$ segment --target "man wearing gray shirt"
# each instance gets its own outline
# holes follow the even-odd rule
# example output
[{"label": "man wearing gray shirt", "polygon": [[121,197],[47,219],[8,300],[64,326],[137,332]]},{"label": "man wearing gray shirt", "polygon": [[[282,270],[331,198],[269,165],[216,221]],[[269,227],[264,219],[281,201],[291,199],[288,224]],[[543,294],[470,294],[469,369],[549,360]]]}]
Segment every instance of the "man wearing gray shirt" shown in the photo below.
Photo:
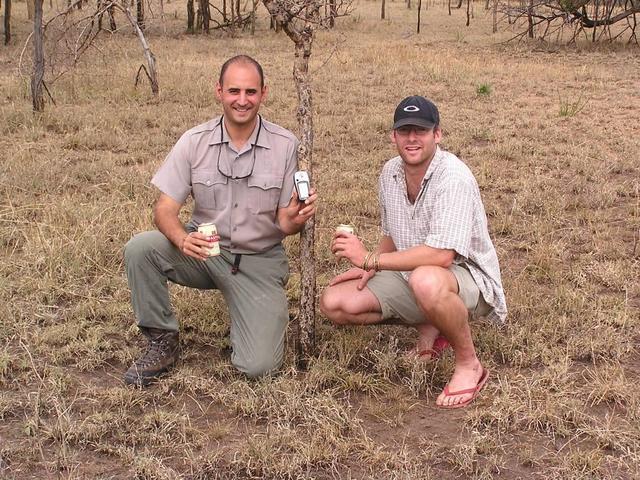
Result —
[{"label": "man wearing gray shirt", "polygon": [[485,212],[476,180],[467,166],[454,155],[439,148],[442,135],[437,107],[424,97],[412,96],[404,99],[396,109],[391,137],[400,155],[386,162],[380,177],[379,194],[383,237],[375,251],[368,252],[356,235],[342,232],[336,233],[331,250],[339,257],[348,259],[355,267],[333,279],[322,295],[320,305],[324,314],[336,324],[373,324],[396,319],[417,329],[419,335],[414,354],[424,359],[436,358],[445,344],[450,344],[455,352],[456,362],[454,374],[435,402],[440,408],[459,408],[471,404],[487,381],[488,373],[477,358],[468,321],[470,316],[484,316],[499,323],[504,322],[507,311],[496,252],[489,236]]},{"label": "man wearing gray shirt", "polygon": [[[175,365],[179,355],[178,322],[170,305],[167,281],[194,288],[220,290],[228,306],[231,322],[230,335],[233,365],[249,377],[257,377],[274,371],[281,365],[288,314],[285,286],[288,278],[288,261],[281,243],[284,237],[299,232],[307,220],[315,214],[315,192],[304,202],[299,201],[293,187],[293,176],[297,168],[298,141],[292,133],[262,118],[257,112],[267,93],[261,65],[250,57],[242,55],[227,60],[222,67],[215,93],[223,108],[223,115],[193,128],[181,136],[151,181],[160,191],[153,213],[157,230],[136,235],[125,246],[125,261],[133,308],[139,327],[148,340],[147,350],[130,367],[124,377],[126,383],[145,386]],[[192,218],[185,226],[179,219],[180,210],[190,195],[194,201]],[[201,223],[214,223],[218,234],[207,236],[197,231]],[[220,255],[208,257],[208,249],[219,241]]]}]

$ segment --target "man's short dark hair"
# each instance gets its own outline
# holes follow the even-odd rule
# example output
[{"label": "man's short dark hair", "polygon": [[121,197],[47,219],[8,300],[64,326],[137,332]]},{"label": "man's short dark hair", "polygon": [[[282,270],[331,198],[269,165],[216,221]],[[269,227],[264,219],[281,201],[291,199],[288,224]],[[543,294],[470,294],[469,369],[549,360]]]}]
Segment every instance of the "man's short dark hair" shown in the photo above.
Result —
[{"label": "man's short dark hair", "polygon": [[230,65],[237,63],[241,63],[253,65],[256,69],[259,75],[261,88],[264,88],[264,76],[262,67],[256,60],[251,57],[247,55],[237,55],[227,60],[223,65],[222,65],[218,81],[221,86],[223,83],[223,78],[226,71]]}]

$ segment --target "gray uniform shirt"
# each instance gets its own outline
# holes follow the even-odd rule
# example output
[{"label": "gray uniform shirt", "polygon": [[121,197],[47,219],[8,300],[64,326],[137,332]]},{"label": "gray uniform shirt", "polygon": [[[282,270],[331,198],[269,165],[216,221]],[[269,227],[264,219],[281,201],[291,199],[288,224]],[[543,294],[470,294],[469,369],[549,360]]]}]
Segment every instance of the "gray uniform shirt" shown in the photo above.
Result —
[{"label": "gray uniform shirt", "polygon": [[[414,204],[410,203],[407,193],[403,162],[399,156],[388,161],[383,168],[379,183],[379,195],[383,234],[392,238],[399,252],[418,245],[425,245],[440,249],[450,249],[456,252],[454,263],[463,264],[467,267],[485,300],[493,308],[487,317],[495,321],[505,322],[507,311],[497,255],[489,235],[486,215],[476,180],[467,166],[453,154],[438,148],[423,178],[421,189]],[[409,272],[403,272],[403,276],[408,280]]]},{"label": "gray uniform shirt", "polygon": [[256,253],[266,251],[282,241],[285,236],[277,224],[276,216],[277,208],[288,206],[293,190],[293,175],[297,168],[297,147],[299,142],[291,132],[259,117],[250,139],[239,152],[231,142],[220,116],[185,132],[173,148],[153,178],[152,183],[161,191],[181,204],[191,195],[194,200],[192,223],[196,225],[207,222],[214,223],[221,238],[220,245],[234,253]]}]

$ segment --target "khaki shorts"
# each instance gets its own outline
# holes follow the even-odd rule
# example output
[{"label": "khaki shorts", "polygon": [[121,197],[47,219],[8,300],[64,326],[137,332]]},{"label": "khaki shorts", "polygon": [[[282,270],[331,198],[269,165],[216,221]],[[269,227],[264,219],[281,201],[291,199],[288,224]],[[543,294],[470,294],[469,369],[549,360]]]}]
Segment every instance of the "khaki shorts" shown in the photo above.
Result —
[{"label": "khaki shorts", "polygon": [[[425,317],[419,307],[407,281],[400,272],[390,271],[380,271],[367,283],[367,287],[376,297],[381,305],[383,321],[398,320],[405,324],[420,324],[426,321]],[[458,285],[458,294],[472,316],[484,316],[490,312],[491,308],[485,301],[468,269],[461,265],[453,264],[449,268],[456,278]]]}]

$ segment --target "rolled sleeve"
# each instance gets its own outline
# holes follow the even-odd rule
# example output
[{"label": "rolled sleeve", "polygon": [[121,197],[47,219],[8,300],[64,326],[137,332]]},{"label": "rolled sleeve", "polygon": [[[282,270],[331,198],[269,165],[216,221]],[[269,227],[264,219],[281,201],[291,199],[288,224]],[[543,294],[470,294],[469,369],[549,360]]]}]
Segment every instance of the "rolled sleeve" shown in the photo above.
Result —
[{"label": "rolled sleeve", "polygon": [[191,192],[191,170],[190,159],[191,157],[190,136],[187,131],[178,141],[169,153],[151,181],[159,190],[173,199],[182,204],[187,198]]},{"label": "rolled sleeve", "polygon": [[461,256],[468,257],[470,244],[472,236],[473,216],[473,200],[475,191],[471,183],[463,181],[446,182],[437,194],[435,203],[433,206],[431,227],[424,244],[433,248],[454,250]]}]

